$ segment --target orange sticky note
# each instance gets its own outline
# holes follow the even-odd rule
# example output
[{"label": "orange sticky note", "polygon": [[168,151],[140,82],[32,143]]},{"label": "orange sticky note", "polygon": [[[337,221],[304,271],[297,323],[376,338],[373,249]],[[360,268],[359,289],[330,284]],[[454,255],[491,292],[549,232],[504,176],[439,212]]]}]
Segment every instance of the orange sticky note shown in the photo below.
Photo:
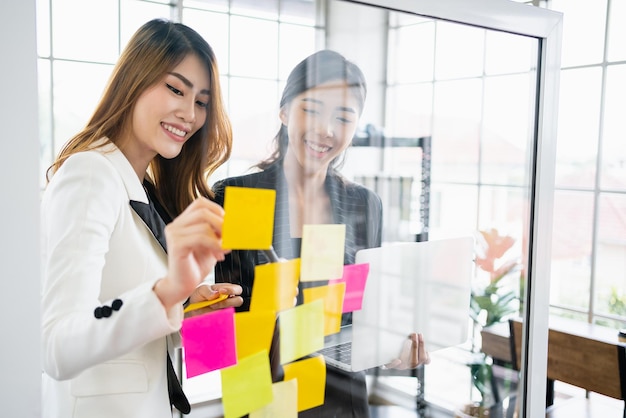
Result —
[{"label": "orange sticky note", "polygon": [[346,282],[337,282],[339,283],[330,284],[326,286],[318,286],[303,289],[303,296],[305,304],[321,298],[324,302],[324,336],[340,332],[343,302],[346,289]]},{"label": "orange sticky note", "polygon": [[301,250],[301,264],[300,281],[305,281],[328,280],[342,277],[343,273],[346,226],[343,224],[319,224],[317,225],[303,225],[302,243]]},{"label": "orange sticky note", "polygon": [[255,266],[255,275],[251,297],[250,311],[263,310],[272,310],[277,312],[294,307],[300,268],[300,259],[294,259],[278,263],[271,263]]},{"label": "orange sticky note", "polygon": [[292,379],[290,380],[274,383],[272,387],[273,391],[273,402],[260,409],[250,413],[249,418],[297,418],[298,414],[298,398],[297,379]]},{"label": "orange sticky note", "polygon": [[323,300],[316,300],[284,311],[279,314],[280,342],[280,359],[281,364],[288,363],[319,350],[324,346],[324,304]]},{"label": "orange sticky note", "polygon": [[237,365],[226,368],[221,371],[222,394],[222,400],[225,418],[238,418],[271,403],[273,399],[272,383],[269,360],[267,351],[263,350],[253,355],[247,357],[239,361]]},{"label": "orange sticky note", "polygon": [[264,250],[271,248],[272,242],[276,190],[249,188],[229,186],[225,188],[224,205],[225,214],[222,230],[222,248],[227,249],[241,250],[252,249]]},{"label": "orange sticky note", "polygon": [[297,379],[298,383],[298,412],[306,410],[324,404],[324,397],[326,381],[326,368],[323,356],[316,356],[284,365],[284,380]]},{"label": "orange sticky note", "polygon": [[239,312],[235,314],[235,330],[237,353],[237,358],[242,359],[259,351],[264,350],[269,352],[274,331],[276,319],[276,313],[273,311],[257,311],[253,312]]}]

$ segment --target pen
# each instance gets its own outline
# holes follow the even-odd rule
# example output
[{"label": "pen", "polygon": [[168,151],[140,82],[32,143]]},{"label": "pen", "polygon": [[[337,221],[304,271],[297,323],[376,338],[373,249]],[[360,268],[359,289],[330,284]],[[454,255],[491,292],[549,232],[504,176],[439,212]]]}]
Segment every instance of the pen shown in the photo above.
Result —
[{"label": "pen", "polygon": [[201,302],[191,304],[184,308],[184,313],[187,313],[194,310],[206,307],[226,299],[230,296],[226,294],[222,294],[217,297],[217,298],[210,300],[208,300]]},{"label": "pen", "polygon": [[276,262],[280,262],[280,260],[278,256],[272,246],[270,246],[270,248],[266,250],[263,250],[264,253],[269,260],[269,261],[274,263]]}]

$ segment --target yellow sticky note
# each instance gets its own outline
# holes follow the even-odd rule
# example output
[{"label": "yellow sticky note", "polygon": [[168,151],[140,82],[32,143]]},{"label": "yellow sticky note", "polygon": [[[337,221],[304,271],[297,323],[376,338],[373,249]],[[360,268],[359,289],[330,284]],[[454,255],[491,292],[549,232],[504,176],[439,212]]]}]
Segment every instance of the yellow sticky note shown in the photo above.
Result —
[{"label": "yellow sticky note", "polygon": [[324,344],[324,304],[323,300],[316,300],[284,311],[279,314],[280,342],[280,363],[283,364],[291,362],[321,349]]},{"label": "yellow sticky note", "polygon": [[235,314],[235,331],[237,358],[242,359],[264,349],[269,352],[274,331],[276,319],[276,313],[273,311],[256,311],[254,312],[240,312]]},{"label": "yellow sticky note", "polygon": [[328,280],[341,278],[343,274],[344,254],[346,228],[344,224],[319,224],[317,225],[303,225],[302,243],[301,250],[301,265],[300,280],[305,281]]},{"label": "yellow sticky note", "polygon": [[252,289],[250,311],[263,310],[273,310],[277,312],[294,307],[300,269],[300,259],[294,259],[278,263],[271,263],[255,266],[255,275]]},{"label": "yellow sticky note", "polygon": [[224,411],[224,418],[238,418],[251,412],[259,409],[272,402],[273,398],[272,383],[269,360],[267,351],[264,350],[242,359],[235,365],[221,370],[222,396],[222,400]]},{"label": "yellow sticky note", "polygon": [[297,418],[298,414],[298,388],[296,379],[295,379],[274,383],[272,387],[274,400],[273,402],[258,410],[250,413],[249,418]]},{"label": "yellow sticky note", "polygon": [[317,356],[284,365],[284,380],[297,379],[298,383],[298,412],[303,411],[323,404],[326,382],[326,368],[323,356]]},{"label": "yellow sticky note", "polygon": [[264,250],[270,248],[272,244],[276,190],[229,186],[225,188],[224,205],[225,214],[222,230],[222,248],[227,249],[241,250],[252,249]]},{"label": "yellow sticky note", "polygon": [[320,299],[324,300],[324,336],[336,333],[340,331],[344,297],[346,288],[346,282],[340,282],[323,286],[319,286],[303,289],[303,298],[305,303]]}]

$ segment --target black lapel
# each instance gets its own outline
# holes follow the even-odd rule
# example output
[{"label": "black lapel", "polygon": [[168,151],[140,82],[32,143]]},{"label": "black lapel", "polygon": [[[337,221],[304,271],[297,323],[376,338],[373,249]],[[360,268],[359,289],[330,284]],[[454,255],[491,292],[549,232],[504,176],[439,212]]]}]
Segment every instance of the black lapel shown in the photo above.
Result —
[{"label": "black lapel", "polygon": [[273,247],[279,256],[288,260],[299,257],[299,248],[293,248],[293,240],[291,239],[288,198],[288,189],[282,163],[273,166],[265,171],[261,174],[269,187],[274,188],[276,192],[275,213],[273,235]]},{"label": "black lapel", "polygon": [[[144,184],[147,193],[149,204],[132,200],[129,201],[130,205],[147,226],[167,254],[167,247],[164,230],[165,228],[165,223],[156,208],[153,201],[150,197],[150,189]],[[167,353],[167,367],[168,389],[170,404],[175,407],[184,414],[189,414],[190,410],[190,405],[184,393],[173,366],[168,351]]]},{"label": "black lapel", "polygon": [[164,231],[165,224],[153,205],[137,201],[130,200],[130,205],[132,208],[143,221],[163,248],[165,252],[167,252],[167,248]]},{"label": "black lapel", "polygon": [[329,171],[327,174],[325,181],[325,187],[330,199],[331,210],[333,219],[332,222],[338,224],[347,224],[346,214],[348,213],[345,205],[346,197],[346,192],[342,186],[341,180],[336,175]]}]

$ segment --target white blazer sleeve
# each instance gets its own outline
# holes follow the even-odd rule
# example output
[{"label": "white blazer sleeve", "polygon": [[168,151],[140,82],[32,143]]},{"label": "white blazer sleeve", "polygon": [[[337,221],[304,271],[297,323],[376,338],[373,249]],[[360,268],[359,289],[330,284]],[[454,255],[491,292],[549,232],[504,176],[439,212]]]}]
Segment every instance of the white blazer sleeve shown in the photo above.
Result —
[{"label": "white blazer sleeve", "polygon": [[[165,311],[152,289],[154,284],[160,277],[137,277],[136,271],[125,267],[137,260],[150,244],[129,242],[129,252],[124,259],[114,259],[110,254],[109,244],[113,234],[121,235],[118,229],[126,225],[132,237],[141,236],[136,229],[144,226],[133,223],[129,207],[128,195],[116,167],[99,152],[84,152],[71,156],[53,177],[44,194],[41,207],[42,261],[42,351],[44,371],[53,378],[60,380],[71,378],[92,366],[124,355],[148,343],[179,330],[182,324],[182,307],[175,307],[169,312]],[[112,281],[117,289],[122,283],[138,283],[116,296],[123,301],[123,307],[108,318],[99,320],[94,317],[94,309],[110,301],[99,300],[103,289],[111,286]],[[111,277],[102,276],[106,261],[106,270]],[[138,253],[131,253],[135,247]]]}]

